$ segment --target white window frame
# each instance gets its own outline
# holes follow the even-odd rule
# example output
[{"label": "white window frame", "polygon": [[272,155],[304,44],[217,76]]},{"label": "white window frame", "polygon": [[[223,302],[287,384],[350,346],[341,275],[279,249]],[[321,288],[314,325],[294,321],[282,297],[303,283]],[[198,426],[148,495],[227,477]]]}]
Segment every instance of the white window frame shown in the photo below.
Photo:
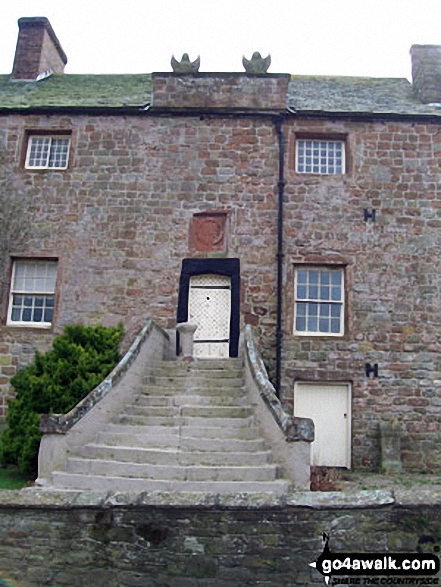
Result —
[{"label": "white window frame", "polygon": [[[29,134],[27,144],[27,148],[25,166],[26,169],[37,170],[51,169],[56,170],[63,170],[67,169],[69,161],[71,138],[71,136],[67,134],[54,135],[46,134]],[[51,157],[56,149],[56,141],[67,141],[67,150],[63,159],[64,163],[56,165],[51,163]],[[31,164],[31,156],[33,152],[33,147],[36,141],[46,141],[47,143],[43,153],[39,158],[41,160],[39,164]]]},{"label": "white window frame", "polygon": [[[345,272],[344,267],[338,266],[306,266],[296,266],[294,273],[294,315],[293,334],[300,336],[331,337],[340,337],[344,335],[346,305],[345,296]],[[309,272],[313,271],[319,273],[316,296],[307,295],[315,285],[309,281],[310,278],[308,273],[307,285],[305,294],[299,295],[299,286],[305,283],[299,283],[299,271],[304,271]],[[331,325],[333,320],[336,321],[337,317],[332,318],[332,306],[336,306],[340,307],[339,323],[339,328],[338,332],[326,331],[320,330],[320,321],[321,309],[328,310],[326,317],[324,311],[321,317]],[[309,310],[313,307],[317,307],[317,330],[308,330],[308,326],[309,316],[313,321],[316,315]],[[337,273],[341,276],[339,287],[340,291],[340,297],[336,299],[337,285],[332,286],[331,279],[331,275]],[[305,317],[305,330],[297,329],[298,319]],[[324,290],[329,287],[329,298],[320,296],[321,287]],[[323,282],[322,277],[323,273],[328,273],[330,280],[329,285]],[[301,308],[299,304],[303,304],[305,308],[305,314],[299,312]]]},{"label": "white window frame", "polygon": [[[55,308],[55,295],[58,264],[56,260],[36,259],[18,259],[13,261],[12,274],[8,308],[7,325],[14,326],[40,328],[48,328],[52,327]],[[30,283],[32,278],[32,287],[21,286],[17,282],[17,273],[19,266],[25,273],[33,267],[39,267],[42,272],[47,276],[49,266],[52,271],[55,266],[55,276],[52,278],[45,278],[46,284],[41,287],[35,287],[38,279],[28,277],[21,281]],[[52,318],[50,321],[44,320],[44,313],[47,307],[52,309]],[[25,309],[30,312],[32,320],[22,320]],[[35,315],[42,311],[42,320],[35,320]],[[20,319],[16,320],[14,316],[18,310],[20,313]],[[14,300],[17,302],[17,298],[21,301],[14,304]],[[46,305],[49,300],[51,305]]]},{"label": "white window frame", "polygon": [[344,139],[316,139],[300,138],[296,140],[295,169],[297,173],[305,174],[326,175],[344,175],[346,172],[346,145]]}]

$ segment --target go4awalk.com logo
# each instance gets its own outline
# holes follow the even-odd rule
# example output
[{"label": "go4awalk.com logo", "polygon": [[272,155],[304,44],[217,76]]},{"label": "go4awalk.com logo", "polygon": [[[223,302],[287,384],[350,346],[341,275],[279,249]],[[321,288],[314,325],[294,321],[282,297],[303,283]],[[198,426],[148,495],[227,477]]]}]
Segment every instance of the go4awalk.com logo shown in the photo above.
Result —
[{"label": "go4awalk.com logo", "polygon": [[[309,564],[324,576],[325,584],[329,585],[332,577],[356,577],[360,580],[351,580],[350,585],[439,585],[438,578],[431,578],[440,571],[440,558],[434,554],[424,553],[399,554],[379,553],[360,554],[356,553],[332,553],[329,546],[329,537],[326,533],[322,535],[325,544],[323,552],[316,561]],[[333,584],[345,584],[346,582],[333,579]],[[365,577],[362,583],[360,577]]]}]

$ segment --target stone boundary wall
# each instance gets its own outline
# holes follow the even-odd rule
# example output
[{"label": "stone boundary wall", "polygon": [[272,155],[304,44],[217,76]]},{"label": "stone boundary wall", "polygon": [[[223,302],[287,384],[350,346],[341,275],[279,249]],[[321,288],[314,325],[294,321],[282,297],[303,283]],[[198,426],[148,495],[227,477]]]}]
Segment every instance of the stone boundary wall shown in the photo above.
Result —
[{"label": "stone boundary wall", "polygon": [[329,534],[331,551],[338,552],[414,553],[428,547],[436,552],[441,535],[441,486],[435,490],[365,491],[351,494],[298,492],[279,498],[263,495],[233,496],[177,494],[102,494],[91,492],[57,492],[32,489],[0,492],[0,577],[22,587],[58,586],[131,587],[223,587],[252,585],[298,587],[324,584],[324,580],[308,563],[315,561],[323,550],[322,532]]}]

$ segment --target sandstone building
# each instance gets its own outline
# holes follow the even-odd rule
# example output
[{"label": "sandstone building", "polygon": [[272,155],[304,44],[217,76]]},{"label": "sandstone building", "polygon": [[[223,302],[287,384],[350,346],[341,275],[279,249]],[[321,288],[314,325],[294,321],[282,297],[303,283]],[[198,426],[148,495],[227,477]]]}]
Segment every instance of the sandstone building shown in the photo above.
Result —
[{"label": "sandstone building", "polygon": [[301,76],[266,73],[159,73],[136,75],[64,75],[67,58],[48,20],[40,17],[19,20],[19,36],[12,75],[0,75],[0,171],[2,219],[1,249],[0,410],[4,416],[10,377],[39,350],[49,349],[54,336],[70,323],[124,324],[129,340],[150,317],[168,330],[191,317],[201,320],[195,346],[198,356],[238,356],[244,323],[258,327],[264,357],[287,410],[316,420],[315,464],[372,469],[379,465],[379,423],[396,420],[402,431],[401,456],[406,469],[441,470],[441,47],[412,46],[413,83],[400,79]]}]

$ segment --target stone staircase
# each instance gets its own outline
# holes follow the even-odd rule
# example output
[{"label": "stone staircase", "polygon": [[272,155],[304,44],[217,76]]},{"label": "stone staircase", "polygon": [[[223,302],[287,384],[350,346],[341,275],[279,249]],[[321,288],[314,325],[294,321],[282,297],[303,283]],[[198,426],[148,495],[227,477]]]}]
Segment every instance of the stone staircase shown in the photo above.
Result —
[{"label": "stone staircase", "polygon": [[273,462],[271,453],[265,446],[245,391],[243,367],[238,359],[225,360],[165,361],[157,363],[153,372],[140,386],[130,404],[125,406],[117,422],[110,424],[102,431],[97,433],[95,441],[84,446],[81,455],[68,458],[65,471],[53,471],[52,486],[60,488],[143,492],[162,491],[220,493],[249,493],[260,492],[282,494],[289,490],[290,482],[280,477],[280,468]]}]

